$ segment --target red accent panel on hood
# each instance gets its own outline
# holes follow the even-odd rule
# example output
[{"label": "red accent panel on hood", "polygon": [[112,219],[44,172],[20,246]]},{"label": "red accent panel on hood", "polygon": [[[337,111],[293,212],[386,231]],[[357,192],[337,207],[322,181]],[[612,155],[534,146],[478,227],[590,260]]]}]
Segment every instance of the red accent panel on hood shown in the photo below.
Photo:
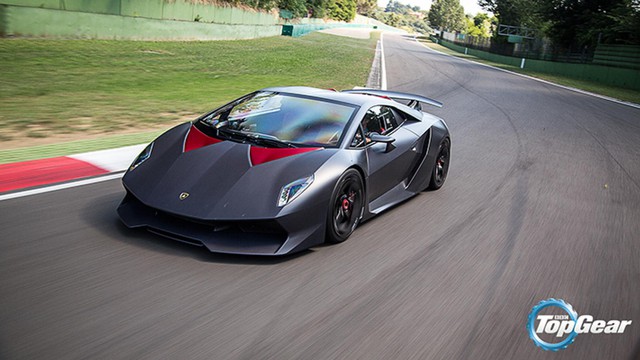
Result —
[{"label": "red accent panel on hood", "polygon": [[250,146],[250,155],[251,161],[254,166],[262,164],[271,161],[286,157],[308,152],[324,149],[320,147],[316,148],[311,148],[307,147],[303,148],[269,148]]},{"label": "red accent panel on hood", "polygon": [[184,152],[186,152],[217,143],[222,141],[222,140],[208,136],[192,125],[186,139],[184,147]]}]

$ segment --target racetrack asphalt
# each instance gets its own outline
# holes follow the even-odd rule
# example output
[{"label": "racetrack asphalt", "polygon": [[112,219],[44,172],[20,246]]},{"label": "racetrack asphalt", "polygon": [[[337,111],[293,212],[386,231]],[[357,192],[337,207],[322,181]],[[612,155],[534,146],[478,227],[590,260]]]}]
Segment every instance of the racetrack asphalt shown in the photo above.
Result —
[{"label": "racetrack asphalt", "polygon": [[[439,191],[423,193],[364,224],[343,244],[319,247],[298,255],[281,258],[260,258],[219,255],[122,226],[114,212],[125,191],[116,180],[0,202],[0,359],[561,359],[640,359],[640,110],[545,84],[428,50],[408,37],[386,34],[384,45],[389,89],[417,93],[443,101],[444,108],[427,110],[446,119],[452,134],[452,163],[446,185]],[[622,334],[580,334],[568,348],[554,354],[535,347],[524,328],[533,304],[551,297],[565,299],[580,314],[589,314],[598,319],[630,319],[634,323]]]}]

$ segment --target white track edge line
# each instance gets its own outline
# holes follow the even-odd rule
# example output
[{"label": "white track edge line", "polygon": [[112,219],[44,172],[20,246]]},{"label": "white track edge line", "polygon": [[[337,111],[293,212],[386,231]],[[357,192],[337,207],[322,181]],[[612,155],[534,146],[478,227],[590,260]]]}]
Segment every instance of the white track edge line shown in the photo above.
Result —
[{"label": "white track edge line", "polygon": [[386,65],[385,62],[383,39],[384,34],[382,31],[380,35],[380,36],[381,66],[381,90],[387,90]]},{"label": "white track edge line", "polygon": [[124,174],[124,172],[118,172],[90,178],[71,182],[47,186],[39,188],[21,191],[16,192],[2,195],[0,195],[0,201],[18,198],[65,189],[91,184],[98,183],[119,178],[121,178]]},{"label": "white track edge line", "polygon": [[624,105],[638,109],[640,109],[640,104],[633,103],[602,95],[572,87],[559,84],[549,81],[531,76],[515,72],[490,65],[459,57],[442,52],[431,48],[419,41],[414,36],[414,39],[417,43],[431,51],[447,56],[453,57],[479,65],[487,67],[508,73],[557,87],[582,94],[591,96],[612,102],[619,104]]}]

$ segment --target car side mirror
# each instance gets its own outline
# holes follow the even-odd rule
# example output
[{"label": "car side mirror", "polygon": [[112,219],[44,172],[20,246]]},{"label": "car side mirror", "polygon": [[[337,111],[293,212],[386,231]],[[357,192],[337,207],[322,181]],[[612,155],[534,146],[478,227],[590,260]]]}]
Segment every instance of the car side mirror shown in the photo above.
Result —
[{"label": "car side mirror", "polygon": [[388,136],[379,134],[374,132],[369,135],[370,140],[375,143],[384,143],[386,144],[385,153],[392,151],[396,147],[392,144],[395,140],[395,138]]}]

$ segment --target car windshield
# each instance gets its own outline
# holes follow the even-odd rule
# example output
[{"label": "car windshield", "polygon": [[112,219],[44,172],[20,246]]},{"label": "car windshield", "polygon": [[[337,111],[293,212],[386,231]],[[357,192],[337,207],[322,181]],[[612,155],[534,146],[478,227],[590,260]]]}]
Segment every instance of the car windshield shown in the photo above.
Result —
[{"label": "car windshield", "polygon": [[230,134],[245,136],[250,139],[270,140],[260,144],[270,146],[276,142],[291,146],[316,146],[333,147],[337,146],[345,127],[355,110],[355,106],[338,104],[321,100],[273,92],[257,92],[246,97],[240,99],[204,117],[200,121],[206,125],[216,128],[221,135]]}]

